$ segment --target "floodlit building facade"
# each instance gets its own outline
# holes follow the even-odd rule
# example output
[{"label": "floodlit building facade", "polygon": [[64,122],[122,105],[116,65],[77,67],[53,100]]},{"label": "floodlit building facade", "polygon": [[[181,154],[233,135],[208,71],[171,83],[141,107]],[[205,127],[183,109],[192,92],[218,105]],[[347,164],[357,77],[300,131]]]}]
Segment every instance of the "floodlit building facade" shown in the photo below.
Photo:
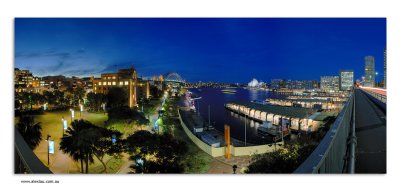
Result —
[{"label": "floodlit building facade", "polygon": [[133,107],[137,106],[137,94],[136,90],[137,86],[137,78],[136,69],[132,66],[131,68],[127,69],[121,69],[116,73],[107,73],[101,74],[101,78],[93,78],[93,90],[95,93],[106,94],[109,92],[110,88],[115,87],[120,87],[124,89],[128,92],[129,97],[128,99],[128,103],[129,107]]},{"label": "floodlit building facade", "polygon": [[136,70],[133,66],[128,69],[121,69],[116,73],[107,73],[101,74],[101,78],[92,78],[92,82],[93,88],[94,93],[107,94],[112,87],[120,87],[126,90],[128,95],[129,95],[128,102],[129,107],[137,107],[138,103],[139,96],[147,99],[150,98],[150,85],[148,81],[143,81],[137,78],[137,74]]}]

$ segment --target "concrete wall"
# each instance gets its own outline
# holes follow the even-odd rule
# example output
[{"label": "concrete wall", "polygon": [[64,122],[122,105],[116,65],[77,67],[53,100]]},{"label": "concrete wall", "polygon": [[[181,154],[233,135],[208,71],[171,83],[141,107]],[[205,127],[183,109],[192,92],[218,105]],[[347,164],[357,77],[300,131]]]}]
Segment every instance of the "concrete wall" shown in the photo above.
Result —
[{"label": "concrete wall", "polygon": [[[178,112],[181,125],[187,135],[195,145],[208,154],[214,157],[224,156],[226,148],[227,147],[213,147],[205,143],[191,132],[182,120],[180,114],[180,112]],[[250,146],[246,147],[236,147],[231,145],[231,154],[235,156],[252,155],[256,154],[260,154],[274,151],[275,149],[275,145],[271,143],[271,146],[267,145]],[[278,149],[282,147],[276,144],[276,149]],[[280,142],[276,143],[280,145]]]},{"label": "concrete wall", "polygon": [[[275,145],[273,144],[269,145],[263,145],[253,146],[241,147],[237,147],[231,146],[231,154],[235,156],[252,155],[256,154],[260,154],[272,152],[275,150]],[[280,149],[282,146],[277,145],[282,143],[280,142],[278,142],[276,146],[276,149]]]},{"label": "concrete wall", "polygon": [[211,146],[205,143],[193,134],[188,128],[182,120],[179,111],[179,118],[182,126],[185,132],[190,139],[195,144],[202,150],[208,154],[214,157],[223,156],[225,153],[225,147],[221,147],[217,148]]}]

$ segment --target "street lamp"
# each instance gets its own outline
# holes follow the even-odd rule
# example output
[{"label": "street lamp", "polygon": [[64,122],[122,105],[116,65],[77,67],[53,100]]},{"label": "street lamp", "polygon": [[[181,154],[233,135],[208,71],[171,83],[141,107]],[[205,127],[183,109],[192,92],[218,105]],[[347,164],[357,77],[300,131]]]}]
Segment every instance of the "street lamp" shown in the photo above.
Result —
[{"label": "street lamp", "polygon": [[67,128],[67,120],[65,119],[64,118],[63,116],[61,120],[62,120],[62,125],[63,129],[62,127],[63,136],[64,136],[64,132]]},{"label": "street lamp", "polygon": [[51,151],[49,150],[52,149],[52,153],[54,153],[54,143],[55,142],[51,141],[52,142],[51,144],[49,138],[52,136],[48,135],[47,134],[47,139],[46,139],[48,143],[48,148],[47,152],[48,156],[47,154],[48,158],[48,166],[49,164],[49,155]]},{"label": "street lamp", "polygon": [[71,123],[74,119],[74,112],[73,108],[70,109],[71,113]]},{"label": "street lamp", "polygon": [[80,104],[80,117],[82,117],[83,106],[84,105]]}]

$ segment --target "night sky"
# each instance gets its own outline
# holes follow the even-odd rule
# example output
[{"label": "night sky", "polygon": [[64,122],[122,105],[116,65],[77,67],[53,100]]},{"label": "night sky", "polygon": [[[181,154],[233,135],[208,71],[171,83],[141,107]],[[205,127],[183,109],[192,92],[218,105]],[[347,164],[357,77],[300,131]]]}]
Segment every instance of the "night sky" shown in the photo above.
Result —
[{"label": "night sky", "polygon": [[364,19],[290,19],[267,18],[253,19],[221,19],[204,18],[180,19],[147,19],[143,18],[129,19],[52,19],[16,18],[15,23],[15,67],[31,70],[35,76],[57,75],[62,74],[68,76],[98,76],[105,72],[114,72],[120,68],[129,67],[131,63],[136,67],[139,76],[151,76],[175,71],[188,81],[212,81],[234,83],[246,83],[255,78],[269,83],[273,78],[300,79],[310,79],[319,80],[321,76],[338,75],[339,69],[354,69],[356,79],[360,79],[363,73],[364,56],[371,55],[375,57],[375,66],[378,73],[377,81],[383,79],[383,51],[386,44],[386,18]]}]

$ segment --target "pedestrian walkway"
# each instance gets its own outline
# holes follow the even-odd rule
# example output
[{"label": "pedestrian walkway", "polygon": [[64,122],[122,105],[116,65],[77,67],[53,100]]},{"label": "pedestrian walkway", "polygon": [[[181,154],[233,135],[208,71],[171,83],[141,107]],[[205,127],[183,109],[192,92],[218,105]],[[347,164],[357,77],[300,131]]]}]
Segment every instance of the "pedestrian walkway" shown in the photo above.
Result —
[{"label": "pedestrian walkway", "polygon": [[357,89],[356,92],[356,111],[355,115],[357,143],[356,154],[356,173],[386,173],[386,114],[379,109],[361,90]]},{"label": "pedestrian walkway", "polygon": [[233,172],[233,166],[235,165],[237,166],[236,173],[240,173],[242,169],[248,167],[249,164],[251,159],[251,156],[231,156],[231,158],[229,160],[227,159],[223,156],[219,157],[214,158],[214,161],[211,163],[209,172],[207,173],[228,173],[232,174]]}]

